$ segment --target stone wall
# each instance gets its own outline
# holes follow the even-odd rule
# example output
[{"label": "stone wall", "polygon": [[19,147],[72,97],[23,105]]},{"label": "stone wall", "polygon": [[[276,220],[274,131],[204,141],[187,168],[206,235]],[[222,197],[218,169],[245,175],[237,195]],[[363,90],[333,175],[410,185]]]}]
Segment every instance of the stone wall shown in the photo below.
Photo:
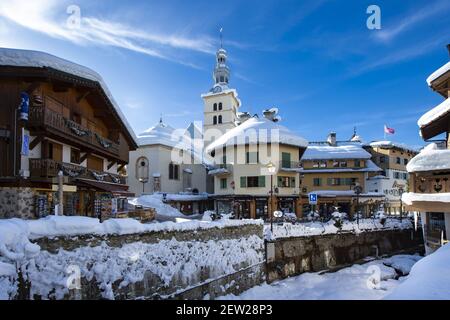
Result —
[{"label": "stone wall", "polygon": [[267,280],[268,282],[307,272],[315,272],[351,264],[355,263],[368,256],[387,255],[408,251],[416,251],[423,250],[423,237],[422,232],[419,228],[418,232],[411,230],[389,230],[368,232],[364,232],[357,234],[352,233],[332,234],[302,237],[282,238],[266,243],[267,257]]},{"label": "stone wall", "polygon": [[32,188],[22,188],[2,187],[0,190],[0,218],[9,218],[16,217],[26,219],[30,219],[34,217],[34,211],[33,213],[34,203],[34,194]]},{"label": "stone wall", "polygon": [[[35,241],[41,248],[41,253],[34,260],[35,266],[28,268],[30,283],[29,295],[34,298],[67,299],[203,299],[206,294],[211,298],[232,293],[237,294],[265,281],[265,257],[262,224],[243,224],[238,226],[184,231],[162,231],[128,235],[92,236],[65,238],[43,238]],[[68,275],[63,271],[72,265],[78,266],[81,271],[81,290],[69,290],[63,285]],[[108,278],[122,273],[127,276],[125,280],[122,276],[109,282]]]}]

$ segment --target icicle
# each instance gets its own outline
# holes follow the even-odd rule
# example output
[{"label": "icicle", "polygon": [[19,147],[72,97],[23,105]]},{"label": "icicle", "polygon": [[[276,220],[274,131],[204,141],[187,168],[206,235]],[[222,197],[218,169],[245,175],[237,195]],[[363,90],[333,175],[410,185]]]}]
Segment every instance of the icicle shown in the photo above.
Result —
[{"label": "icicle", "polygon": [[418,219],[418,217],[419,213],[417,212],[412,213],[414,214],[414,223],[415,231],[417,231]]}]

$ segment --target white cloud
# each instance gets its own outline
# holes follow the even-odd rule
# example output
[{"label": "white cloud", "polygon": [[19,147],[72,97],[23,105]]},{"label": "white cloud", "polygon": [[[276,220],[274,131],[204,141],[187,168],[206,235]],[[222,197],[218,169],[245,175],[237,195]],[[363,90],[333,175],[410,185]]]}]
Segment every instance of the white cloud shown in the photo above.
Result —
[{"label": "white cloud", "polygon": [[71,29],[67,27],[66,22],[69,16],[66,12],[67,4],[56,0],[1,0],[0,5],[0,16],[25,28],[45,34],[51,37],[66,40],[78,44],[91,44],[117,47],[137,52],[197,68],[194,64],[180,60],[174,49],[181,49],[210,54],[214,53],[214,41],[208,37],[191,38],[183,35],[167,35],[154,32],[141,30],[124,24],[100,19],[93,17],[84,17],[82,9],[80,28]]},{"label": "white cloud", "polygon": [[446,12],[450,6],[448,0],[440,1],[435,3],[424,8],[418,8],[411,14],[405,17],[397,24],[393,27],[386,28],[383,26],[382,30],[378,31],[374,33],[376,38],[383,41],[388,41],[392,40],[400,34],[405,31],[412,28],[414,25],[432,17]]}]

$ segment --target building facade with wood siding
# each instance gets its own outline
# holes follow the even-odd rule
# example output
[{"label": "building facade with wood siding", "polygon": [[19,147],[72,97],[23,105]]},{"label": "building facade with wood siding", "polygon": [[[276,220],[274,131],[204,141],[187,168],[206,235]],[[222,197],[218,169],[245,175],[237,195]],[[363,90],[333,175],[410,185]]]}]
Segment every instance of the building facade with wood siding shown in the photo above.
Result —
[{"label": "building facade with wood siding", "polygon": [[17,216],[27,218],[39,217],[54,213],[58,201],[57,196],[58,173],[63,172],[63,212],[67,215],[97,216],[101,213],[108,214],[125,209],[126,204],[123,196],[127,195],[126,170],[130,150],[135,150],[137,146],[134,134],[100,76],[90,69],[42,52],[10,49],[0,49],[0,217],[8,217]]}]

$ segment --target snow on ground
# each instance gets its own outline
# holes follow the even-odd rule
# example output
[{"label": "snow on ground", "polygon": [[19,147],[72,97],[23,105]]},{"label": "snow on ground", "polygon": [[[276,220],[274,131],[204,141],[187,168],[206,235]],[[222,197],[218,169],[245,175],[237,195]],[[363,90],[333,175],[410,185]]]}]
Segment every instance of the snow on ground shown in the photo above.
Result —
[{"label": "snow on ground", "polygon": [[427,256],[415,264],[412,268],[410,274],[407,279],[398,286],[390,295],[385,298],[389,299],[403,299],[426,300],[450,300],[450,274],[449,270],[450,262],[450,245],[446,244],[433,253]]},{"label": "snow on ground", "polygon": [[[413,224],[410,219],[406,218],[401,222],[397,219],[391,219],[387,218],[384,225],[381,224],[379,219],[359,219],[359,227],[356,221],[344,221],[341,231],[334,224],[333,219],[325,223],[317,222],[299,223],[295,224],[287,223],[283,223],[283,225],[273,224],[273,230],[272,239],[276,238],[309,236],[342,232],[351,232],[360,233],[366,231],[386,230],[397,229],[409,229],[413,228]],[[266,232],[264,233],[268,236],[268,229],[270,232],[270,224],[266,224],[265,226]]]},{"label": "snow on ground", "polygon": [[[398,260],[403,261],[407,259],[405,255],[401,255],[385,259],[376,260],[360,265],[356,264],[350,267],[342,269],[336,272],[322,273],[306,273],[269,284],[265,283],[259,286],[254,287],[237,296],[231,294],[218,298],[225,300],[375,300],[382,299],[389,294],[405,280],[405,277],[400,277],[393,267],[388,266],[391,264],[402,264]],[[421,257],[419,256],[408,256],[410,261],[418,261]]]}]

